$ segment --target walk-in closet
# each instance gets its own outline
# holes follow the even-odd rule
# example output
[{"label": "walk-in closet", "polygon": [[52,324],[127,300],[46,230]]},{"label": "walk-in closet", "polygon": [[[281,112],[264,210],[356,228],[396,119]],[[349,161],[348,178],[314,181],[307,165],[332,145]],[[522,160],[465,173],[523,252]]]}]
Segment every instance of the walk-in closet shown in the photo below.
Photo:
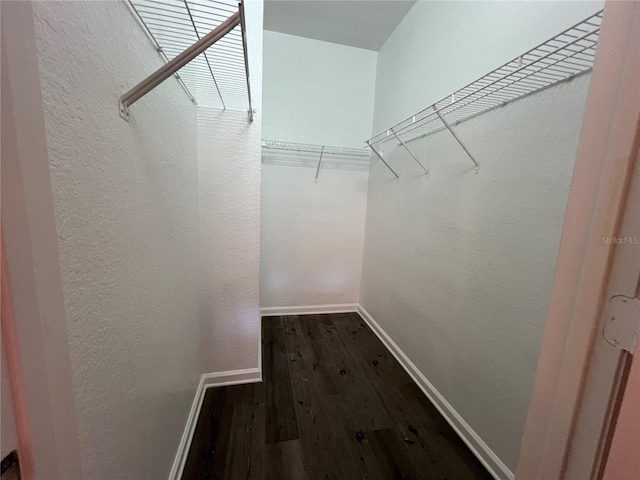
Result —
[{"label": "walk-in closet", "polygon": [[640,3],[615,1],[265,0],[175,0],[49,1],[2,1],[2,479],[258,479],[262,480],[577,479],[630,480],[640,478],[638,412],[640,305],[640,168],[638,159],[640,104]]}]

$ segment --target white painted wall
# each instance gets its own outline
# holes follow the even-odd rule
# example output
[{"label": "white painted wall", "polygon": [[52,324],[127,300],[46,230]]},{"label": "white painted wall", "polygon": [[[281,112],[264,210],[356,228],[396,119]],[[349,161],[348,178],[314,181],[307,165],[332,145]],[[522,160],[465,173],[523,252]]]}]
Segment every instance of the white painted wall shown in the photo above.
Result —
[{"label": "white painted wall", "polygon": [[373,101],[375,85],[376,52],[270,31],[264,31],[264,116],[263,139],[362,148],[364,140],[370,136],[373,112]]},{"label": "white painted wall", "polygon": [[[299,306],[356,303],[359,295],[366,202],[367,171],[321,168],[318,181],[314,183],[317,157],[270,152],[264,156],[262,172],[261,285],[261,307]],[[360,148],[371,131],[375,82],[376,52],[269,31],[264,31],[264,122],[263,135],[264,139]],[[285,162],[296,166],[277,164]]]},{"label": "white painted wall", "polygon": [[[431,180],[426,180],[416,163],[401,150],[388,152],[390,162],[402,176],[399,183],[379,161],[370,172],[361,303],[451,405],[509,469],[515,470],[537,361],[588,84],[587,75],[459,125],[457,131],[481,162],[479,174],[446,130],[410,145],[431,166]],[[381,49],[378,59],[374,131],[384,129],[594,12],[598,6],[580,3],[463,2],[418,2]]]},{"label": "white painted wall", "polygon": [[318,183],[314,183],[315,170],[311,168],[274,165],[263,165],[262,210],[263,214],[261,246],[262,250],[261,275],[261,307],[323,305],[357,303],[360,285],[368,172],[330,169],[321,170]]},{"label": "white painted wall", "polygon": [[33,3],[50,171],[56,218],[62,282],[67,321],[84,478],[167,478],[180,440],[201,371],[199,344],[201,329],[198,316],[198,215],[195,107],[175,80],[169,79],[131,108],[131,124],[119,118],[117,110],[117,96],[163,63],[124,2],[37,2]]},{"label": "white painted wall", "polygon": [[200,341],[203,354],[205,373],[259,368],[260,335],[259,290],[260,238],[260,163],[262,120],[262,29],[263,5],[261,1],[250,1],[245,4],[248,49],[250,65],[252,99],[255,112],[253,123],[249,123],[246,112],[221,111],[202,107],[198,108],[197,122],[198,140],[198,176],[200,239]]}]

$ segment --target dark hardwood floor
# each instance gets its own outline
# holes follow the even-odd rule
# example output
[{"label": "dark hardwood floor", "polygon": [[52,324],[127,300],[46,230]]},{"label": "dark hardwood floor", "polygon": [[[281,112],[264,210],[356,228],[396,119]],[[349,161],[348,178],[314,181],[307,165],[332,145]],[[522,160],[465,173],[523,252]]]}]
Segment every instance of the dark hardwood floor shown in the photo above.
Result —
[{"label": "dark hardwood floor", "polygon": [[446,479],[455,480],[492,478],[357,313],[263,318],[263,383],[207,389],[182,479],[255,479],[268,480],[339,479]]}]

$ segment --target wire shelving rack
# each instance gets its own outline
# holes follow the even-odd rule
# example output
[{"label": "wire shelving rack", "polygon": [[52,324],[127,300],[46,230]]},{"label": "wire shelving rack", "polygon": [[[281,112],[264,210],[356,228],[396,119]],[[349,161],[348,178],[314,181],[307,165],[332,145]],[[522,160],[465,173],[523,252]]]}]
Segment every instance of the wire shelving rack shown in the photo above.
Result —
[{"label": "wire shelving rack", "polygon": [[350,148],[334,146],[278,141],[262,140],[262,162],[266,164],[281,165],[315,167],[316,171],[315,180],[317,181],[321,167],[342,170],[368,171],[370,164],[371,151],[361,148]]},{"label": "wire shelving rack", "polygon": [[[248,73],[245,61],[246,56],[243,26],[239,25],[181,69],[177,75],[191,99],[201,105],[215,108],[247,111],[247,106],[251,101],[248,89]],[[143,25],[160,54],[168,61],[177,56],[223,22],[238,9],[238,0],[128,0],[129,5]]]},{"label": "wire shelving rack", "polygon": [[[477,167],[479,164],[467,147],[456,134],[452,127],[460,123],[510,103],[590,72],[593,66],[603,13],[602,9],[598,12],[487,74],[367,140],[366,145],[384,161],[376,147],[389,141],[393,141],[408,150],[415,160],[419,162],[406,144],[445,129],[449,130]],[[394,170],[385,162],[394,175],[398,176]],[[414,136],[406,138],[412,132]]]}]

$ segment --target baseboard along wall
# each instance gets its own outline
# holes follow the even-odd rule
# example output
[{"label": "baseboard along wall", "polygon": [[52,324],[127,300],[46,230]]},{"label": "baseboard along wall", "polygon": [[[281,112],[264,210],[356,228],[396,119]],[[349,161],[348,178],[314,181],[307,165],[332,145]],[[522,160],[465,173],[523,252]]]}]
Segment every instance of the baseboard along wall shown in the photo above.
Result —
[{"label": "baseboard along wall", "polygon": [[207,387],[208,388],[253,383],[262,381],[262,369],[259,367],[249,369],[209,373],[203,374],[200,379],[182,437],[169,476],[169,480],[180,480],[185,464],[195,430]]},{"label": "baseboard along wall", "polygon": [[266,307],[260,308],[261,316],[272,316],[295,315],[334,313],[339,313],[356,312],[358,308],[358,303],[350,303],[348,304],[309,305],[303,306],[288,306]]}]

